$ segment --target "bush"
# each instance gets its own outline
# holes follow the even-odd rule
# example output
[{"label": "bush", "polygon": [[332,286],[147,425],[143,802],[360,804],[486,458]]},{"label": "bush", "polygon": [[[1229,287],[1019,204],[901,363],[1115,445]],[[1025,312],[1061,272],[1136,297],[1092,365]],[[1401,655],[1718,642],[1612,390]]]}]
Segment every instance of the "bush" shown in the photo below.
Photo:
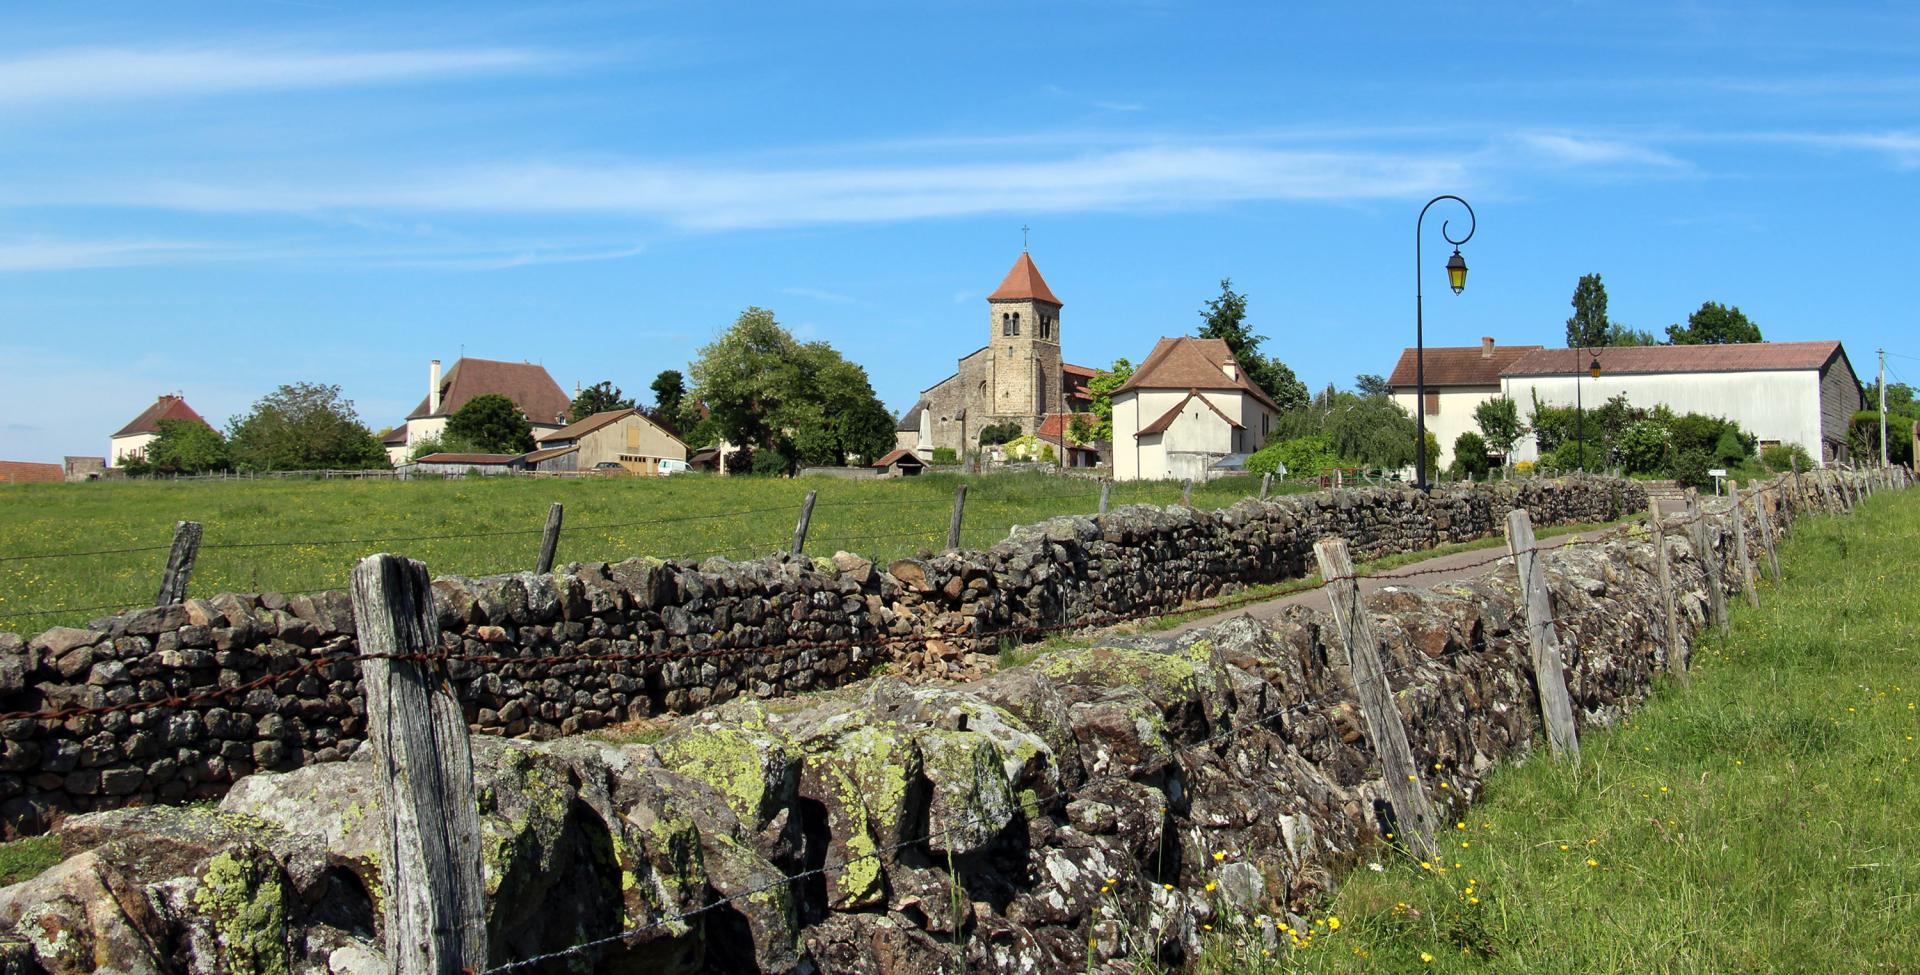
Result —
[{"label": "bush", "polygon": [[947,447],[937,447],[932,450],[930,463],[937,465],[950,465],[959,462],[955,449]]},{"label": "bush", "polygon": [[1768,470],[1776,473],[1787,472],[1794,469],[1794,461],[1798,460],[1798,469],[1809,470],[1814,466],[1806,450],[1798,443],[1777,443],[1766,446],[1761,452],[1760,461]]},{"label": "bush", "polygon": [[1519,461],[1513,464],[1513,470],[1515,474],[1524,475],[1533,473],[1536,467],[1536,461]]},{"label": "bush", "polygon": [[1579,471],[1598,471],[1605,467],[1605,454],[1600,446],[1592,442],[1568,441],[1560,444],[1552,453],[1541,460],[1540,468],[1544,473],[1563,474]]},{"label": "bush", "polygon": [[1020,438],[1022,434],[1019,424],[1010,421],[1005,423],[989,425],[981,430],[979,441],[982,447],[1004,444]]},{"label": "bush", "polygon": [[[1850,423],[1849,446],[1856,463],[1878,465],[1880,454],[1879,413],[1871,409],[1854,413]],[[1912,463],[1912,442],[1914,421],[1911,417],[1898,413],[1889,413],[1887,419],[1888,460],[1891,464],[1907,465]]]},{"label": "bush", "polygon": [[1705,489],[1712,488],[1714,480],[1707,472],[1715,466],[1713,456],[1703,449],[1694,448],[1677,453],[1669,466],[1668,473],[1675,482],[1683,486]]},{"label": "bush", "polygon": [[1672,439],[1668,427],[1656,420],[1647,419],[1632,423],[1621,432],[1617,447],[1621,464],[1629,474],[1646,474],[1658,472],[1665,462]]},{"label": "bush", "polygon": [[1730,429],[1722,432],[1716,441],[1713,453],[1714,459],[1720,463],[1716,466],[1728,467],[1737,465],[1749,454],[1750,448],[1743,442],[1736,429]]},{"label": "bush", "polygon": [[1300,437],[1268,444],[1249,458],[1246,464],[1247,472],[1254,474],[1277,473],[1283,466],[1288,477],[1313,477],[1328,473],[1337,468],[1360,466],[1346,461],[1337,455],[1326,437],[1316,435]]},{"label": "bush", "polygon": [[1453,444],[1454,458],[1452,473],[1455,478],[1484,479],[1492,466],[1487,454],[1487,445],[1483,437],[1477,433],[1468,430],[1458,436]]},{"label": "bush", "polygon": [[751,460],[751,474],[763,476],[781,476],[789,473],[792,467],[792,461],[778,449],[762,449],[753,452]]}]

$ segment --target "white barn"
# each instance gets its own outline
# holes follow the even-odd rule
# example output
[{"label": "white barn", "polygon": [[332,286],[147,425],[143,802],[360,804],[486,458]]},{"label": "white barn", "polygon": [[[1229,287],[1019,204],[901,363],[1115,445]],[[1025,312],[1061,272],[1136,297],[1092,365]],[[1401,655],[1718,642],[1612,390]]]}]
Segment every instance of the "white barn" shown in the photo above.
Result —
[{"label": "white barn", "polygon": [[1429,472],[1452,465],[1454,441],[1463,433],[1480,431],[1473,412],[1481,403],[1502,396],[1501,370],[1543,347],[1535,345],[1499,347],[1492,337],[1483,337],[1481,345],[1468,347],[1429,347],[1424,350],[1425,401],[1422,405],[1416,378],[1416,349],[1405,348],[1388,378],[1390,398],[1414,417],[1417,409],[1425,409],[1425,427],[1437,440],[1438,456],[1429,459]]},{"label": "white barn", "polygon": [[[1852,413],[1865,408],[1865,397],[1857,376],[1839,341],[1821,341],[1603,348],[1594,356],[1572,349],[1547,349],[1533,352],[1501,370],[1501,391],[1518,403],[1524,417],[1536,395],[1542,403],[1573,406],[1578,382],[1580,403],[1592,408],[1622,393],[1636,407],[1666,406],[1675,411],[1727,417],[1765,444],[1800,444],[1820,465],[1847,460],[1847,432]],[[1538,459],[1537,445],[1527,436],[1516,449],[1515,460]],[[1588,366],[1597,357],[1602,375],[1591,378]]]},{"label": "white barn", "polygon": [[1205,480],[1216,472],[1215,464],[1231,456],[1251,453],[1263,447],[1278,409],[1266,392],[1252,382],[1221,339],[1163,338],[1127,382],[1113,392],[1113,463],[1115,480],[1168,479]]}]

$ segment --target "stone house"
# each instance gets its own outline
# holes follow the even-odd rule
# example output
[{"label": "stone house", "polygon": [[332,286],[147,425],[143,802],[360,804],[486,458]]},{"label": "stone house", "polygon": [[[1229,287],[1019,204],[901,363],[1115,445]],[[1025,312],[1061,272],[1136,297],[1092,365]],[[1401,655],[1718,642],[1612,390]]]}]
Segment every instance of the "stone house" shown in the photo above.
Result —
[{"label": "stone house", "polygon": [[[1544,350],[1543,345],[1497,346],[1493,337],[1483,337],[1479,346],[1459,347],[1429,347],[1424,350],[1425,403],[1419,403],[1415,349],[1404,349],[1388,378],[1391,399],[1414,417],[1416,410],[1424,409],[1426,430],[1434,435],[1438,445],[1438,456],[1429,459],[1429,471],[1448,467],[1453,461],[1453,443],[1463,432],[1480,432],[1473,411],[1483,402],[1502,396],[1501,370],[1532,353]],[[1523,419],[1527,408],[1522,404]]]},{"label": "stone house", "polygon": [[442,375],[440,359],[430,360],[428,393],[404,421],[381,438],[392,464],[405,463],[413,446],[422,440],[442,435],[450,416],[478,395],[499,394],[511,400],[527,418],[536,440],[567,426],[572,402],[543,366],[525,362],[511,362],[463,357]]},{"label": "stone house", "polygon": [[635,408],[597,413],[538,438],[536,450],[524,456],[522,462],[526,469],[541,472],[569,472],[594,470],[599,464],[612,462],[635,474],[658,474],[661,460],[687,461],[689,452],[685,443]]},{"label": "stone house", "polygon": [[190,421],[209,426],[203,418],[189,406],[180,394],[163,394],[136,417],[110,437],[110,463],[115,467],[128,460],[143,460],[148,447],[160,433],[159,423],[168,420]]},{"label": "stone house", "polygon": [[958,359],[956,372],[925,390],[896,426],[896,445],[926,456],[941,446],[962,454],[979,447],[980,432],[989,426],[1013,423],[1023,435],[1035,433],[1048,416],[1084,410],[1090,401],[1086,386],[1097,370],[1062,363],[1062,302],[1051,290],[1027,252],[1023,252],[989,298],[988,344]]},{"label": "stone house", "polygon": [[1231,457],[1253,453],[1264,445],[1279,409],[1268,394],[1250,379],[1222,339],[1162,338],[1129,380],[1113,392],[1113,467],[1115,480],[1168,479],[1209,479]]},{"label": "stone house", "polygon": [[[1590,409],[1619,394],[1636,407],[1663,405],[1679,413],[1693,412],[1727,418],[1758,439],[1761,445],[1798,444],[1820,465],[1848,460],[1848,429],[1852,414],[1867,405],[1860,382],[1839,340],[1603,348],[1596,354],[1570,349],[1543,349],[1529,353],[1500,370],[1501,392],[1518,402],[1524,419],[1535,396],[1545,403],[1573,407],[1579,383],[1578,401]],[[1537,443],[1529,435],[1516,448],[1516,460],[1538,459]],[[1600,377],[1589,374],[1594,360],[1600,365]]]}]

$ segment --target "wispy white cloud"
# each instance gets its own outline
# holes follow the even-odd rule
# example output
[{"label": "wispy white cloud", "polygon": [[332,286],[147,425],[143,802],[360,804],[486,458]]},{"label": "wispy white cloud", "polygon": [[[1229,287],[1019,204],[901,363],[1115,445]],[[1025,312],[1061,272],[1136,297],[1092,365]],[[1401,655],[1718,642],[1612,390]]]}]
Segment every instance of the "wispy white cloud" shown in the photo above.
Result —
[{"label": "wispy white cloud", "polygon": [[1784,143],[1823,149],[1865,151],[1885,154],[1900,168],[1920,168],[1920,130],[1888,130],[1890,131],[1825,133],[1808,132],[1760,133],[1735,137],[1742,140]]},{"label": "wispy white cloud", "polygon": [[209,257],[218,249],[206,243],[186,241],[149,240],[42,240],[0,242],[0,271],[36,271],[107,267],[120,267],[175,263]]},{"label": "wispy white cloud", "polygon": [[1531,132],[1518,135],[1515,141],[1529,153],[1557,163],[1579,166],[1641,166],[1665,168],[1685,168],[1687,163],[1669,153],[1640,144],[1621,140],[1580,137],[1554,133]]},{"label": "wispy white cloud", "polygon": [[400,245],[318,241],[103,240],[35,238],[30,240],[0,241],[0,274],[9,273],[159,266],[293,263],[317,265],[408,267],[458,271],[483,271],[542,265],[620,260],[646,253],[646,245],[601,245],[589,243],[517,243],[510,241],[436,241]]},{"label": "wispy white cloud", "polygon": [[331,87],[425,80],[531,68],[552,60],[543,53],[518,49],[412,50],[321,52],[268,48],[121,48],[70,49],[0,60],[0,106],[28,106],[77,101],[135,100],[226,92]]}]

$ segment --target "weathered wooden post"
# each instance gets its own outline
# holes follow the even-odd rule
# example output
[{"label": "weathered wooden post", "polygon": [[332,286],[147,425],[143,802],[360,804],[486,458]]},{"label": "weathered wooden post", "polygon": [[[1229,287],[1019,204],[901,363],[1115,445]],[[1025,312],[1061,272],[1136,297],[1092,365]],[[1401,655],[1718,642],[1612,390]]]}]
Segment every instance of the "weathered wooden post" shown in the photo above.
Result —
[{"label": "weathered wooden post", "polygon": [[1777,492],[1777,485],[1765,487],[1751,495],[1759,531],[1765,551],[1771,580],[1777,584],[1781,578],[1775,542],[1772,518],[1769,512],[1769,494]]},{"label": "weathered wooden post", "polygon": [[1266,500],[1270,491],[1273,478],[1272,472],[1263,474],[1259,492],[1259,500]]},{"label": "weathered wooden post", "polygon": [[1191,508],[1191,496],[1193,488],[1193,478],[1188,478],[1185,483],[1181,504],[1186,507]]},{"label": "weathered wooden post", "polygon": [[1550,603],[1543,563],[1536,548],[1534,533],[1526,509],[1513,509],[1507,517],[1506,530],[1510,554],[1514,556],[1527,618],[1527,629],[1540,707],[1551,751],[1557,757],[1569,757],[1577,764],[1580,757],[1577,731],[1566,684],[1563,659]]},{"label": "weathered wooden post", "polygon": [[1740,582],[1751,608],[1759,609],[1756,574],[1752,562],[1746,534],[1742,498],[1737,480],[1729,478],[1727,482],[1731,505],[1729,511],[1732,522],[1736,566],[1740,573]]},{"label": "weathered wooden post", "polygon": [[1687,494],[1688,532],[1694,554],[1701,563],[1706,585],[1711,618],[1724,637],[1730,630],[1726,607],[1721,563],[1711,540],[1705,512],[1696,489],[1689,488]]},{"label": "weathered wooden post", "polygon": [[1411,851],[1418,857],[1433,857],[1436,816],[1421,785],[1400,713],[1380,660],[1377,641],[1353,572],[1346,542],[1341,539],[1323,539],[1314,548],[1344,648],[1354,690],[1361,705],[1368,736],[1380,758],[1397,829]]},{"label": "weathered wooden post", "polygon": [[955,550],[959,549],[965,503],[968,489],[967,485],[963,484],[958,487],[951,516],[947,544],[948,550]]},{"label": "weathered wooden post", "polygon": [[535,571],[540,574],[551,573],[562,528],[563,516],[563,505],[559,502],[553,502],[550,507],[544,530],[541,548]]},{"label": "weathered wooden post", "polygon": [[352,594],[367,712],[367,735],[390,829],[380,864],[387,962],[394,975],[456,975],[485,967],[487,946],[477,806],[468,729],[442,661],[431,659],[440,632],[426,565],[386,553],[361,560],[352,573]]},{"label": "weathered wooden post", "polygon": [[810,520],[817,496],[817,490],[809,490],[804,499],[801,511],[798,518],[792,541],[791,553],[795,555],[802,554],[810,525]]},{"label": "weathered wooden post", "polygon": [[155,605],[164,606],[185,601],[188,595],[190,580],[196,562],[203,531],[201,523],[181,520],[177,525],[163,572],[161,583]]},{"label": "weathered wooden post", "polygon": [[1681,643],[1668,548],[1658,500],[1651,500],[1649,507],[1649,522],[1655,553],[1656,575],[1662,599],[1664,614],[1668,670],[1685,681],[1688,667],[1688,649]]},{"label": "weathered wooden post", "polygon": [[1098,514],[1105,515],[1108,511],[1112,486],[1112,479],[1103,479],[1101,483],[1101,488],[1099,500],[1099,507]]}]

